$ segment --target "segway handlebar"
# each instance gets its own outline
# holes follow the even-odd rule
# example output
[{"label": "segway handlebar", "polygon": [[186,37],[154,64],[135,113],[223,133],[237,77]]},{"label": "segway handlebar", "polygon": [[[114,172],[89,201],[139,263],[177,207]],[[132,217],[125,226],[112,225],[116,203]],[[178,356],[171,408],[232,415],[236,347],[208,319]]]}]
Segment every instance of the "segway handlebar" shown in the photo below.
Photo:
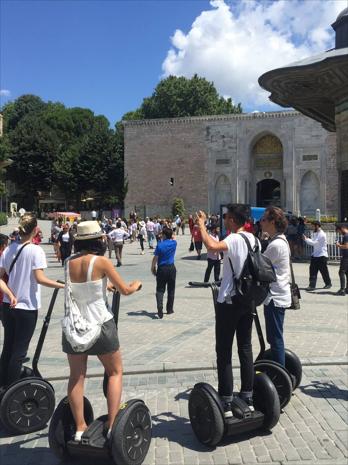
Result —
[{"label": "segway handlebar", "polygon": [[[34,355],[32,365],[33,371],[35,376],[42,377],[38,369],[38,363],[41,353],[43,345],[46,335],[50,321],[52,313],[58,293],[59,288],[55,288],[53,292],[50,302],[49,307],[44,320],[42,328],[37,345]],[[57,279],[57,282],[61,284],[66,284],[62,281]]]},{"label": "segway handlebar", "polygon": [[221,281],[211,282],[199,282],[191,281],[187,284],[191,287],[209,288],[213,288],[213,286],[215,286],[219,287],[221,283]]}]

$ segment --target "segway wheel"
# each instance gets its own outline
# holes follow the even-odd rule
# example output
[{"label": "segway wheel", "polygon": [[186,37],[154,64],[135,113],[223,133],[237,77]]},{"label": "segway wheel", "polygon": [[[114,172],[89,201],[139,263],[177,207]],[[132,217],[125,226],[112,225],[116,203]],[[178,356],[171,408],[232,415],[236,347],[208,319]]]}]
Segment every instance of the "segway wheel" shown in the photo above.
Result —
[{"label": "segway wheel", "polygon": [[255,409],[263,413],[264,415],[264,422],[263,424],[264,428],[270,430],[278,423],[280,415],[280,406],[279,397],[276,389],[273,383],[265,373],[260,372],[256,371],[254,379],[254,383],[253,400]]},{"label": "segway wheel", "polygon": [[255,370],[265,373],[273,383],[277,391],[279,397],[280,405],[281,409],[285,407],[289,402],[291,398],[292,394],[292,383],[291,379],[289,375],[284,367],[277,363],[272,361],[261,360],[254,363]]},{"label": "segway wheel", "polygon": [[111,451],[113,460],[116,464],[129,465],[138,465],[142,464],[146,456],[150,446],[151,440],[152,425],[150,412],[146,405],[140,400],[136,399],[122,405],[120,410],[113,425],[112,432],[112,436]]},{"label": "segway wheel", "polygon": [[0,414],[2,422],[6,429],[15,434],[25,434],[40,430],[44,428],[51,417],[55,406],[55,397],[53,387],[45,380],[38,378],[25,378],[18,381],[9,387],[2,398],[0,409]]},{"label": "segway wheel", "polygon": [[201,443],[214,448],[222,439],[224,434],[224,421],[223,416],[215,398],[204,388],[204,383],[199,384],[194,386],[189,397],[189,416],[192,428],[197,438]]},{"label": "segway wheel", "polygon": [[[288,349],[285,349],[285,367],[288,371],[291,376],[293,387],[293,391],[300,385],[302,377],[302,366],[301,362],[299,358],[295,353]],[[272,354],[270,348],[263,353],[263,359],[272,360]]]},{"label": "segway wheel", "polygon": [[[69,440],[72,440],[76,431],[76,427],[67,397],[64,397],[58,405],[52,417],[49,428],[48,437],[49,445],[54,454],[60,459],[67,458],[68,454],[66,445]],[[84,396],[84,415],[87,426],[93,421],[94,417],[92,407],[88,399]]]}]

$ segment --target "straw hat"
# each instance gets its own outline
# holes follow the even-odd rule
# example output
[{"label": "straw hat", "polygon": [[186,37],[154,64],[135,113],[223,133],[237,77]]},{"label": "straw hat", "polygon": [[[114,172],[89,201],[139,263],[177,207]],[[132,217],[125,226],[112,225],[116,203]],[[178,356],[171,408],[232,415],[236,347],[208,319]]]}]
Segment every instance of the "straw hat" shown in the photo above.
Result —
[{"label": "straw hat", "polygon": [[100,227],[100,226],[97,221],[82,221],[84,222],[80,222],[77,226],[77,233],[75,237],[76,240],[80,240],[95,239],[103,236],[103,232]]}]

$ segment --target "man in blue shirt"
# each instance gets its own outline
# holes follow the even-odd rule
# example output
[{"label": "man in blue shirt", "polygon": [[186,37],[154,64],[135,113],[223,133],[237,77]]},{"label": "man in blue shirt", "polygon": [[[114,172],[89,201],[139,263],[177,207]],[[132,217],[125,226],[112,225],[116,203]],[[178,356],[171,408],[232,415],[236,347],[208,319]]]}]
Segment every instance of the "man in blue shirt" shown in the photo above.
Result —
[{"label": "man in blue shirt", "polygon": [[175,291],[176,269],[174,264],[174,260],[177,244],[176,240],[173,239],[173,230],[167,227],[163,227],[162,234],[163,240],[157,244],[154,254],[151,269],[152,272],[156,277],[157,284],[156,289],[156,295],[158,316],[161,320],[163,317],[163,299],[165,290],[167,285],[167,302],[166,309],[168,314],[174,313],[173,307],[174,301]]}]

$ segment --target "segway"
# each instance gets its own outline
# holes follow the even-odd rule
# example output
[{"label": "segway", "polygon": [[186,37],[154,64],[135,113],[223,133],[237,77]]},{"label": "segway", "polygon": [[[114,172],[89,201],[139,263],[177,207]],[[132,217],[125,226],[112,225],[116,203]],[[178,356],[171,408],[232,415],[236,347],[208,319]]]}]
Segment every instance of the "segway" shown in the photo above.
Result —
[{"label": "segway", "polygon": [[[275,387],[279,396],[280,408],[283,409],[289,402],[291,398],[293,390],[299,386],[302,376],[302,366],[300,361],[296,354],[287,349],[285,351],[286,363],[285,367],[272,360],[271,350],[265,350],[265,343],[259,318],[257,312],[256,307],[254,307],[253,316],[260,346],[260,352],[254,363],[255,369],[268,375]],[[188,282],[191,287],[200,287],[211,288],[213,296],[214,305],[216,309],[219,283]]]},{"label": "segway", "polygon": [[38,368],[38,364],[44,342],[59,289],[54,289],[47,313],[45,317],[32,362],[32,368],[25,366],[22,367],[21,378],[11,384],[1,391],[0,396],[0,418],[3,425],[8,431],[14,434],[25,434],[40,430],[44,428],[53,414],[55,403],[55,394],[52,385],[46,380],[42,376]]},{"label": "segway", "polygon": [[[139,465],[144,461],[151,443],[152,422],[149,410],[141,399],[133,399],[122,404],[113,425],[110,439],[106,439],[105,430],[105,423],[108,417],[104,415],[94,420],[93,409],[88,399],[84,397],[84,416],[88,429],[83,433],[81,443],[74,440],[76,430],[75,423],[70,408],[67,396],[59,404],[51,419],[48,436],[49,445],[56,456],[62,460],[71,458],[90,459],[95,463],[112,462],[118,465]],[[112,309],[117,326],[118,320],[120,296],[116,291],[113,296]],[[103,389],[106,395],[107,381],[107,376],[104,376]]]}]

